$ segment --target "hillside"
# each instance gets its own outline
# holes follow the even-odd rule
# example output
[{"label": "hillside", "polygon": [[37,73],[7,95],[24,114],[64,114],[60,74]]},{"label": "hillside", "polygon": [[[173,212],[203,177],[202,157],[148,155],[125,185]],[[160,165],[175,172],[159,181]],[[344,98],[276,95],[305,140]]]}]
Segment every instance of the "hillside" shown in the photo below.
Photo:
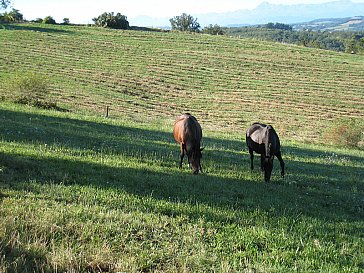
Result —
[{"label": "hillside", "polygon": [[0,33],[0,42],[2,46],[0,69],[0,80],[5,80],[16,71],[35,71],[46,76],[51,83],[52,98],[61,106],[72,111],[90,111],[104,115],[106,106],[110,106],[111,116],[135,119],[165,120],[169,125],[176,115],[182,112],[189,111],[196,115],[207,128],[227,132],[234,130],[243,133],[247,125],[258,120],[274,125],[284,137],[309,140],[319,140],[322,130],[335,120],[348,118],[362,120],[364,116],[364,57],[312,49],[295,46],[228,37],[186,34],[105,30],[96,28],[53,26],[24,24],[7,26]]},{"label": "hillside", "polygon": [[[327,140],[320,137],[323,130],[338,118],[351,118],[361,130],[363,117],[363,89],[364,57],[306,48],[244,39],[175,33],[157,33],[137,31],[118,31],[83,27],[31,25],[5,25],[0,32],[0,272],[77,272],[81,273],[102,272],[260,272],[362,272],[364,268],[364,183],[364,150],[326,144]],[[259,167],[260,157],[255,157],[255,169],[251,172],[248,152],[244,140],[245,126],[256,120],[273,123],[281,138],[283,158],[286,165],[286,176],[282,179],[276,159],[270,183],[265,183]],[[178,168],[179,147],[171,135],[174,117],[185,110],[195,114],[203,128],[203,174],[193,175],[185,159],[182,170]],[[49,79],[50,87],[49,101],[57,101],[58,109],[44,109],[9,101],[9,80],[26,75],[33,70]],[[110,118],[104,118],[106,106],[110,106]],[[339,127],[339,137],[346,128]]]}]

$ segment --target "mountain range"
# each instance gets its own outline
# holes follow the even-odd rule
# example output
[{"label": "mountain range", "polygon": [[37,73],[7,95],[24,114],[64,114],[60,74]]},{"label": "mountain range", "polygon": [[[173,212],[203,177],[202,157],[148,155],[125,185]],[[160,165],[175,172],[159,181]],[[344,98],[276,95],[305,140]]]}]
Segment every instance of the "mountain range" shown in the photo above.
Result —
[{"label": "mountain range", "polygon": [[[354,2],[347,0],[339,0],[341,1],[336,1],[318,4],[296,4],[292,5],[274,4],[267,2],[262,3],[254,9],[250,10],[239,10],[231,12],[219,13],[195,14],[191,14],[193,17],[198,19],[198,21],[202,27],[212,24],[217,24],[221,26],[238,26],[262,24],[270,22],[277,22],[289,24],[311,21],[320,18],[335,18],[350,17],[364,15],[364,3]],[[158,27],[170,27],[169,19],[176,15],[172,15],[168,18],[154,18],[146,16],[140,16],[129,19],[131,25],[139,26]]]}]

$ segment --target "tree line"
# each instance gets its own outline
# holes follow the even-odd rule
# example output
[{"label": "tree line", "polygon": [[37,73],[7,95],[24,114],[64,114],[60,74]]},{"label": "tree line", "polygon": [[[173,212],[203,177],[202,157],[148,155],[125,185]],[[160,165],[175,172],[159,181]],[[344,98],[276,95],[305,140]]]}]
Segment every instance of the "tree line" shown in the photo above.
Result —
[{"label": "tree line", "polygon": [[232,36],[236,36],[242,38],[248,38],[278,42],[282,43],[302,45],[303,46],[317,48],[342,52],[364,54],[364,31],[314,31],[310,30],[306,31],[294,31],[291,26],[277,23],[276,24],[270,23],[265,25],[254,27],[223,28],[226,34]]},{"label": "tree line", "polygon": [[[210,24],[210,25],[201,30],[200,24],[198,23],[197,19],[190,15],[183,12],[180,16],[176,16],[170,19],[171,29],[177,31],[199,32],[216,35],[220,35],[224,34],[222,27],[216,24],[214,25]],[[95,25],[100,27],[104,27],[118,29],[129,29],[130,27],[129,23],[126,16],[119,13],[109,12],[105,12],[97,17],[92,19]],[[9,12],[0,13],[0,22],[6,23],[19,22],[24,22],[26,21],[23,16],[18,10],[14,8]],[[57,24],[52,16],[48,16],[44,18],[38,18],[29,22],[39,23],[52,24]],[[0,0],[0,7],[5,9],[10,1],[4,0]],[[62,24],[70,24],[69,18],[64,18]]]}]

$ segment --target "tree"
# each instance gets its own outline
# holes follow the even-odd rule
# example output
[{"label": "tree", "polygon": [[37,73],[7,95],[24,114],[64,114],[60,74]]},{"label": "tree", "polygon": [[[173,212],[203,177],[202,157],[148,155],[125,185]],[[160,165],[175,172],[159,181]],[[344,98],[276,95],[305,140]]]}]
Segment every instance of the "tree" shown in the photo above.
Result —
[{"label": "tree", "polygon": [[207,34],[216,35],[223,35],[224,33],[224,32],[221,26],[220,26],[216,24],[214,25],[210,24],[210,25],[204,28],[202,32]]},{"label": "tree", "polygon": [[69,25],[70,23],[70,19],[68,18],[63,18],[63,24],[65,25]]},{"label": "tree", "polygon": [[10,4],[10,0],[0,0],[0,9],[6,9]]},{"label": "tree", "polygon": [[9,22],[21,22],[25,19],[23,19],[23,14],[20,13],[19,10],[13,8],[9,13],[5,13],[4,16],[6,16],[7,15],[9,19]]},{"label": "tree", "polygon": [[48,16],[44,18],[42,23],[47,24],[56,24],[56,22],[52,16]]},{"label": "tree", "polygon": [[5,13],[0,15],[0,21],[7,22],[21,22],[25,19],[23,19],[23,14],[22,14],[18,11],[20,10],[12,9],[13,10],[9,12],[5,12]]},{"label": "tree", "polygon": [[197,17],[196,19],[192,17],[192,16],[185,13],[184,13],[180,16],[176,16],[170,19],[172,30],[187,31],[195,32],[199,32],[200,26],[200,25],[197,21]]},{"label": "tree", "polygon": [[95,18],[92,20],[94,21],[96,26],[112,28],[117,29],[128,29],[129,27],[129,23],[126,16],[119,13],[115,14],[114,16],[114,12],[108,13],[106,12]]}]

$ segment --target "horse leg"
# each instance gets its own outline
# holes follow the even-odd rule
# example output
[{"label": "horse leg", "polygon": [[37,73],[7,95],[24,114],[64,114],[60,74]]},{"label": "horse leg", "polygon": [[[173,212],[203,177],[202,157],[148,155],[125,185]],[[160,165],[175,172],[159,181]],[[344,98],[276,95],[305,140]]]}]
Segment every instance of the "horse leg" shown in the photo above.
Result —
[{"label": "horse leg", "polygon": [[184,156],[184,146],[181,142],[180,147],[180,159],[179,168],[182,168],[182,164]]},{"label": "horse leg", "polygon": [[261,159],[260,157],[261,161],[261,170],[263,173],[264,169],[264,165],[265,155],[263,154],[261,154]]},{"label": "horse leg", "polygon": [[280,151],[276,153],[277,159],[279,160],[281,168],[281,176],[284,177],[285,173],[285,163],[283,161],[281,154],[281,152]]},{"label": "horse leg", "polygon": [[250,147],[249,150],[251,162],[251,170],[253,170],[254,169],[253,164],[253,160],[254,156],[253,151]]}]

